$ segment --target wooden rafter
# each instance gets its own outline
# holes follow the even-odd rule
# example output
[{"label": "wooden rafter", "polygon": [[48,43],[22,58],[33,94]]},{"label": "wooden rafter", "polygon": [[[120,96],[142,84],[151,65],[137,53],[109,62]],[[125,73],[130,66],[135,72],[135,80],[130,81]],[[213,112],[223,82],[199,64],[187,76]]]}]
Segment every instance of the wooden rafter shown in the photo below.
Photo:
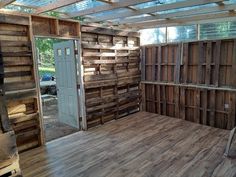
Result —
[{"label": "wooden rafter", "polygon": [[3,0],[1,1],[0,2],[0,8],[3,8],[8,5],[14,2],[15,1],[17,0]]},{"label": "wooden rafter", "polygon": [[213,3],[221,2],[224,0],[197,0],[199,1],[193,0],[183,1],[169,4],[165,4],[153,7],[146,8],[138,10],[139,11],[128,12],[117,14],[112,14],[108,16],[104,16],[99,18],[99,19],[94,20],[91,22],[96,22],[110,20],[115,19],[128,17],[132,16],[136,16],[145,14],[150,13],[154,13],[159,11],[163,11],[175,9],[189,7],[195,6],[208,4]]},{"label": "wooden rafter", "polygon": [[36,10],[36,13],[39,14],[50,11],[60,8],[73,4],[83,1],[84,0],[56,0],[58,1],[49,4],[45,6],[41,7]]},{"label": "wooden rafter", "polygon": [[112,4],[105,5],[92,8],[88,9],[73,13],[69,14],[71,18],[73,17],[89,15],[90,14],[98,13],[100,12],[112,10],[120,8],[124,8],[125,7],[134,5],[147,2],[150,2],[151,0],[123,0],[121,1],[112,3]]},{"label": "wooden rafter", "polygon": [[194,9],[182,11],[175,12],[173,13],[159,14],[155,16],[139,17],[140,18],[125,19],[117,21],[114,22],[117,22],[119,24],[126,24],[142,22],[155,20],[160,19],[168,19],[172,18],[181,17],[192,15],[203,14],[216,13],[220,11],[230,11],[236,9],[236,4],[234,3],[235,4],[230,4],[222,6],[205,7]]},{"label": "wooden rafter", "polygon": [[153,28],[158,27],[171,26],[175,26],[189,24],[204,23],[209,22],[213,22],[213,20],[215,20],[220,21],[217,19],[222,19],[231,21],[231,19],[232,17],[235,21],[236,13],[234,12],[221,12],[223,13],[209,14],[208,15],[204,14],[198,15],[181,18],[170,19],[151,21],[145,22],[133,24],[131,25],[126,25],[126,27],[142,29]]}]

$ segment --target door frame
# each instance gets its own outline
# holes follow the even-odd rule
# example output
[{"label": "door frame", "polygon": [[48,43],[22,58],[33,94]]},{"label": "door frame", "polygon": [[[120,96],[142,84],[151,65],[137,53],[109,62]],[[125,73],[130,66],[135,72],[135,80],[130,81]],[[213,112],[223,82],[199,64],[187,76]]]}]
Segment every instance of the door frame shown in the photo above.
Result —
[{"label": "door frame", "polygon": [[[49,36],[37,35],[33,35],[32,42],[32,46],[34,62],[34,75],[36,82],[36,87],[38,100],[38,104],[39,120],[41,133],[42,139],[42,145],[44,145],[48,142],[45,141],[45,135],[44,122],[43,115],[42,102],[41,97],[40,84],[39,79],[40,81],[39,73],[38,62],[38,58],[36,50],[36,44],[35,42],[36,38],[49,38],[54,39],[71,40],[75,41],[77,44],[77,53],[75,54],[76,64],[76,71],[77,75],[76,79],[77,87],[77,95],[79,110],[79,115],[78,119],[79,127],[80,127],[79,131],[83,130],[87,130],[87,124],[85,106],[85,94],[83,78],[83,67],[82,63],[81,46],[80,38],[68,37],[61,37]],[[79,94],[80,91],[80,96]]]}]

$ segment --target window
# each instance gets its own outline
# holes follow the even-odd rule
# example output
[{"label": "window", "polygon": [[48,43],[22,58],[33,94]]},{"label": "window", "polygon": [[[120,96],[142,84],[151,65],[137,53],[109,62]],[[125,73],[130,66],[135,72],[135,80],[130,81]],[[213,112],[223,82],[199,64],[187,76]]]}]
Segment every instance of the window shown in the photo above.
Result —
[{"label": "window", "polygon": [[219,23],[213,23],[201,24],[200,27],[200,39],[212,39],[229,38],[236,37],[236,22],[221,22]]},{"label": "window", "polygon": [[65,52],[67,56],[69,56],[71,52],[70,48],[66,48]]},{"label": "window", "polygon": [[62,50],[61,49],[57,49],[57,55],[60,56],[62,55]]},{"label": "window", "polygon": [[166,28],[156,28],[152,29],[147,29],[139,31],[141,32],[140,40],[141,44],[141,45],[145,45],[152,44],[162,43],[166,42]]},{"label": "window", "polygon": [[196,25],[192,25],[190,26],[185,26],[169,27],[167,29],[167,42],[174,42],[189,41],[196,40],[197,38],[197,29]]}]

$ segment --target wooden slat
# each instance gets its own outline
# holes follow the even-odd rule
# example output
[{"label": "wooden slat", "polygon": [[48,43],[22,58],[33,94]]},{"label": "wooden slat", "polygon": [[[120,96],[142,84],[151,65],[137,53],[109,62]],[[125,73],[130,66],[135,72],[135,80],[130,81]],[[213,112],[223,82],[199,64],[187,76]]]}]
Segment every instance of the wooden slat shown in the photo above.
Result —
[{"label": "wooden slat", "polygon": [[214,83],[217,88],[219,85],[219,79],[220,65],[221,49],[221,41],[217,41],[216,43],[215,54],[215,63],[214,72],[215,70],[214,74],[215,78],[214,79]]},{"label": "wooden slat", "polygon": [[181,51],[182,47],[181,44],[178,44],[177,52],[177,56],[175,68],[175,71],[174,76],[175,74],[174,82],[178,84],[180,81],[180,72],[181,58]]},{"label": "wooden slat", "polygon": [[29,25],[29,19],[28,17],[18,16],[12,15],[0,14],[0,23],[14,24],[19,25]]},{"label": "wooden slat", "polygon": [[210,84],[211,78],[211,66],[212,50],[212,42],[207,42],[206,55],[206,73],[205,80],[205,84],[209,86],[211,83]]},{"label": "wooden slat", "polygon": [[203,75],[202,70],[202,66],[204,62],[204,44],[201,40],[198,44],[199,48],[198,46],[199,50],[198,48],[199,54],[198,69],[198,76],[197,74],[198,78],[198,82],[196,83],[201,84],[202,84],[202,77]]},{"label": "wooden slat", "polygon": [[188,43],[184,43],[183,52],[183,57],[184,69],[184,73],[183,71],[184,77],[183,75],[184,79],[184,83],[188,83],[188,63],[189,57],[188,59],[189,53],[189,44]]},{"label": "wooden slat", "polygon": [[236,76],[235,78],[236,74],[236,40],[234,40],[234,44],[233,53],[232,63],[231,76],[232,76],[231,79],[231,83],[233,88],[236,88]]}]

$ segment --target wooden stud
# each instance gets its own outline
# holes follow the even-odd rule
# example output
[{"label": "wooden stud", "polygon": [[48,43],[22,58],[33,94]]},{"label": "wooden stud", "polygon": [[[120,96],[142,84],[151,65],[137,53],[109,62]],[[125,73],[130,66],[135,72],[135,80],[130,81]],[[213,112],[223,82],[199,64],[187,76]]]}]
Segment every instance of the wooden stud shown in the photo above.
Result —
[{"label": "wooden stud", "polygon": [[180,83],[180,71],[181,59],[181,55],[182,45],[184,44],[178,44],[177,52],[177,56],[175,68],[175,75],[174,73],[175,77],[175,82],[176,84]]},{"label": "wooden stud", "polygon": [[232,64],[231,75],[231,86],[234,88],[236,88],[236,76],[235,78],[236,74],[236,40],[234,40],[233,56]]},{"label": "wooden stud", "polygon": [[207,42],[206,57],[206,71],[205,80],[205,84],[209,86],[211,83],[211,67],[212,51],[212,42]]},{"label": "wooden stud", "polygon": [[184,77],[183,75],[184,81],[184,83],[188,83],[188,64],[189,56],[188,58],[189,54],[189,44],[188,43],[184,43],[183,50],[183,57],[184,71],[183,73]]},{"label": "wooden stud", "polygon": [[214,84],[217,88],[219,85],[219,77],[220,65],[221,49],[221,41],[220,40],[216,41],[216,46],[214,54],[215,52],[215,63],[214,78],[215,76],[214,80]]}]

